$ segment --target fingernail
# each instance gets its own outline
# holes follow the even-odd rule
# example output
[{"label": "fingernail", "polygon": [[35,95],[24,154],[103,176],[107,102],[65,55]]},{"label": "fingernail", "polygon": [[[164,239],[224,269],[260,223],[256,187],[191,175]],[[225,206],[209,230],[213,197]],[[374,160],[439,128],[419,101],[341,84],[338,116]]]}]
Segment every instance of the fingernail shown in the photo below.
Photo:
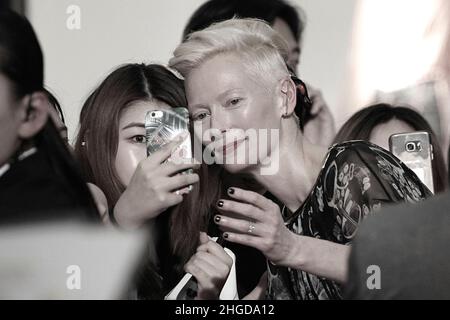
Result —
[{"label": "fingernail", "polygon": [[228,233],[224,233],[223,236],[224,239],[228,239],[229,238],[229,234]]},{"label": "fingernail", "polygon": [[235,190],[232,188],[229,188],[228,192],[231,196],[232,195],[235,193]]},{"label": "fingernail", "polygon": [[216,223],[219,223],[221,221],[221,217],[219,216],[215,216],[214,220],[215,220]]},{"label": "fingernail", "polygon": [[215,136],[212,136],[211,138],[211,142],[214,142],[216,140]]},{"label": "fingernail", "polygon": [[218,207],[221,208],[224,206],[224,202],[223,201],[219,201],[217,204]]},{"label": "fingernail", "polygon": [[215,153],[214,149],[211,153],[211,156],[214,157],[215,157]]}]

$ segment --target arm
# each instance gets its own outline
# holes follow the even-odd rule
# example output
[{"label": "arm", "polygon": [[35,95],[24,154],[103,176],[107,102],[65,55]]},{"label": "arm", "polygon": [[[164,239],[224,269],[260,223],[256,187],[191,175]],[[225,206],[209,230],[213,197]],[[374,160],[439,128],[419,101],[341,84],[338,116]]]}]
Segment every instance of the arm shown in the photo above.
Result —
[{"label": "arm", "polygon": [[185,266],[185,271],[193,275],[196,279],[198,283],[198,291],[196,299],[199,300],[214,300],[219,299],[222,290],[227,280],[233,264],[233,260],[226,252],[223,247],[208,238],[208,236],[204,233],[200,233],[200,245],[197,249],[197,251],[191,258]]},{"label": "arm", "polygon": [[279,264],[293,269],[298,269],[342,284],[346,282],[348,270],[348,261],[352,247],[327,241],[314,238],[296,235],[292,233],[293,237],[292,253],[286,255],[285,259],[279,262]]}]

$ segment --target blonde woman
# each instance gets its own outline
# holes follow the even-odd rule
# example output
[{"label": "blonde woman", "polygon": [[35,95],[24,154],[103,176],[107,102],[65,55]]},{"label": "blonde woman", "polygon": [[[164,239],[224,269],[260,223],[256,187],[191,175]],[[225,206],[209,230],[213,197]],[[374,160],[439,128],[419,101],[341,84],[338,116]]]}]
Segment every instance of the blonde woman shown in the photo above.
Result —
[{"label": "blonde woman", "polygon": [[[266,23],[253,19],[232,19],[193,33],[176,49],[169,65],[184,77],[189,110],[194,124],[194,132],[207,148],[214,148],[213,156],[229,173],[248,175],[285,205],[283,210],[261,194],[238,188],[229,188],[228,199],[221,200],[216,204],[220,214],[215,217],[215,222],[224,232],[223,236],[230,242],[246,245],[260,250],[269,259],[267,299],[341,299],[340,283],[346,281],[349,246],[360,222],[365,216],[387,204],[406,201],[417,202],[429,196],[429,192],[410,170],[389,154],[377,146],[362,142],[353,142],[335,146],[327,150],[307,142],[299,127],[299,120],[294,113],[297,98],[304,98],[305,90],[299,92],[286,67],[286,43]],[[265,139],[260,135],[250,134],[266,129],[278,133],[278,138]],[[234,161],[242,154],[246,155],[245,161]],[[279,170],[267,171],[267,166]]]}]

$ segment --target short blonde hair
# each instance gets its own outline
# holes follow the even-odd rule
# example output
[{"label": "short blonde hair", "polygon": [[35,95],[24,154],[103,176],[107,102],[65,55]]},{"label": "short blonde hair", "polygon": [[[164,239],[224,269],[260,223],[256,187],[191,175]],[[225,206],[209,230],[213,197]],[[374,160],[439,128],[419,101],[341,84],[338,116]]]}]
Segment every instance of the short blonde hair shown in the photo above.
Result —
[{"label": "short blonde hair", "polygon": [[233,19],[217,23],[203,30],[192,33],[187,39],[177,47],[172,58],[169,62],[169,66],[177,71],[185,78],[194,69],[198,67],[207,60],[219,54],[233,54],[241,59],[248,74],[252,79],[259,82],[264,81],[264,85],[269,85],[289,75],[286,63],[287,59],[287,44],[284,39],[265,22],[257,19]]}]

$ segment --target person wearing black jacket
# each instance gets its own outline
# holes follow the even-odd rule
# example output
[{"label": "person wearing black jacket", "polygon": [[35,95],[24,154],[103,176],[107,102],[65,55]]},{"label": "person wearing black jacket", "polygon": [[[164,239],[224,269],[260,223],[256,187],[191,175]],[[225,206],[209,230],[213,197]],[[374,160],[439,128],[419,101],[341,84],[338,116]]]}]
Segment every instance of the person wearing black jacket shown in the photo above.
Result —
[{"label": "person wearing black jacket", "polygon": [[5,10],[0,13],[0,178],[0,224],[9,223],[17,223],[65,218],[99,221],[99,215],[94,201],[86,184],[82,179],[75,162],[52,121],[49,120],[49,102],[43,88],[44,76],[43,55],[36,34],[27,19],[12,11]]},{"label": "person wearing black jacket", "polygon": [[446,300],[450,299],[450,278],[448,274],[450,267],[450,256],[448,252],[450,216],[448,210],[450,206],[450,195],[446,193],[418,205],[406,205],[392,207],[369,219],[362,225],[352,247],[352,252],[350,258],[348,280],[345,289],[345,298],[357,300],[418,300],[429,299]]}]

